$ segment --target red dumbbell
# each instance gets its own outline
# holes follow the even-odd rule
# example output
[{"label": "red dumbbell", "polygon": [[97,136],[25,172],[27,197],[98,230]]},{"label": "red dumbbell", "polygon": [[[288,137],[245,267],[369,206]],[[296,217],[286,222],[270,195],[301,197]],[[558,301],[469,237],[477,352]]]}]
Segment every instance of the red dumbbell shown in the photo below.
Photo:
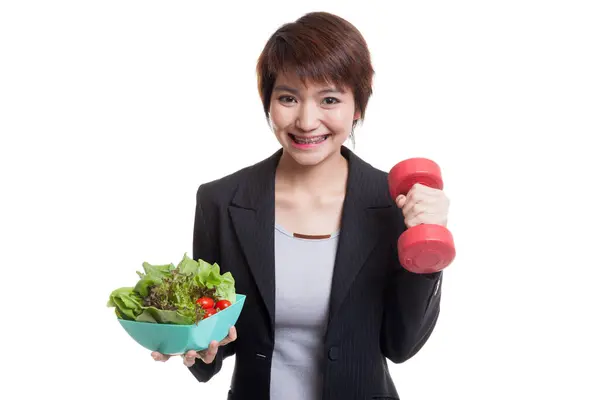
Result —
[{"label": "red dumbbell", "polygon": [[[408,229],[401,234],[397,242],[400,263],[403,267],[412,272],[422,274],[438,272],[445,268],[454,260],[455,250],[453,238],[449,230],[440,225],[430,224],[421,224]],[[388,180],[390,194],[394,200],[401,194],[406,195],[411,188],[417,183],[438,189],[443,189],[443,183],[439,166],[433,161],[423,158],[411,158],[397,164],[389,171]]]}]

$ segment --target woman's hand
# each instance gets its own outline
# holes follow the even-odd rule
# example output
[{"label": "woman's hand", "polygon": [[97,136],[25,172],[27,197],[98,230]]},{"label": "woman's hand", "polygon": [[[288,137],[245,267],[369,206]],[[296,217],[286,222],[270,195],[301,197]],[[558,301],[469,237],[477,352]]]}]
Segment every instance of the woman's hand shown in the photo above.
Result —
[{"label": "woman's hand", "polygon": [[[231,327],[228,336],[220,342],[213,341],[209,344],[209,348],[201,351],[195,351],[191,350],[186,353],[181,355],[184,365],[187,367],[192,367],[198,358],[207,364],[211,364],[215,358],[219,347],[235,341],[237,338],[237,332],[235,327]],[[171,355],[167,355],[157,352],[152,352],[152,356],[154,360],[164,362],[170,359]]]},{"label": "woman's hand", "polygon": [[396,203],[402,210],[407,228],[410,228],[420,224],[435,224],[445,226],[447,225],[449,206],[449,200],[442,190],[436,189],[416,183],[405,196],[403,195],[397,196]]}]

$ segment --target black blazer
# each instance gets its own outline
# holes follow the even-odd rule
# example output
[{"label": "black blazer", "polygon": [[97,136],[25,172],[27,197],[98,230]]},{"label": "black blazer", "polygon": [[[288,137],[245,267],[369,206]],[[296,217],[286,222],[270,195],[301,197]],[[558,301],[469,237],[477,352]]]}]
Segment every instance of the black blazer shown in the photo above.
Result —
[{"label": "black blazer", "polygon": [[[399,363],[406,361],[418,352],[428,339],[436,323],[440,308],[442,273],[419,275],[408,272],[399,265],[396,240],[406,228],[401,210],[396,206],[389,193],[386,173],[369,165],[344,146],[341,152],[349,161],[349,175],[330,299],[330,315],[324,340],[323,400],[399,399],[397,392],[389,373],[386,359]],[[199,360],[189,369],[200,382],[207,382],[220,371],[224,358],[235,355],[235,365],[228,400],[269,400],[271,358],[274,345],[275,286],[274,271],[274,182],[276,166],[282,153],[281,149],[267,159],[218,180],[200,185],[198,190],[193,242],[193,258],[220,264],[222,272],[231,271],[236,281],[236,291],[247,296],[246,303],[236,326],[238,337],[236,341],[221,348],[214,362],[208,366]]]}]

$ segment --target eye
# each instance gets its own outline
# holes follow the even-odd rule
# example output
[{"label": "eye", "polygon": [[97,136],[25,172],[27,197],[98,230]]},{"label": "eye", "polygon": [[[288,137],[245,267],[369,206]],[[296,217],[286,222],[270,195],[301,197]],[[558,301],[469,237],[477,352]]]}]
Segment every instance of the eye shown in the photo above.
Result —
[{"label": "eye", "polygon": [[278,100],[283,103],[290,103],[295,101],[295,98],[292,96],[286,95],[278,97]]},{"label": "eye", "polygon": [[332,105],[336,104],[340,102],[337,98],[332,97],[328,97],[323,100],[326,105]]}]

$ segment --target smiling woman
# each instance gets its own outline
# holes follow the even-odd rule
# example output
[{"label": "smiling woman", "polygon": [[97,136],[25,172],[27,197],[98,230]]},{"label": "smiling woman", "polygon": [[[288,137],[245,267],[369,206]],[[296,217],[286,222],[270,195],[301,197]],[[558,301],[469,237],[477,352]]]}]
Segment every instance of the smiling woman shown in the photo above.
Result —
[{"label": "smiling woman", "polygon": [[[257,65],[258,88],[266,117],[270,120],[280,142],[287,151],[293,148],[305,149],[324,139],[334,138],[329,150],[344,143],[348,136],[352,137],[354,128],[360,119],[364,119],[369,98],[372,93],[372,81],[374,73],[367,44],[360,32],[346,20],[326,13],[311,13],[295,22],[284,25],[271,36],[259,58]],[[320,118],[326,116],[332,132],[316,132],[316,125]],[[322,158],[329,153],[324,149],[320,151]],[[320,157],[313,157],[312,162],[318,162]]]},{"label": "smiling woman", "polygon": [[360,111],[355,109],[352,91],[345,86],[339,87],[326,84],[314,84],[307,86],[296,76],[288,72],[278,74],[275,84],[269,110],[272,127],[280,143],[289,155],[293,157],[295,161],[303,165],[316,165],[335,154],[339,153],[339,148],[347,139],[360,115]]},{"label": "smiling woman", "polygon": [[[386,174],[368,164],[343,145],[363,118],[372,92],[373,70],[366,42],[357,29],[347,21],[329,13],[311,13],[281,27],[269,38],[257,62],[258,89],[266,118],[282,148],[268,158],[221,179],[201,185],[198,190],[194,238],[194,258],[217,264],[235,277],[237,291],[246,295],[245,307],[229,337],[201,352],[189,351],[183,361],[199,382],[207,382],[220,370],[225,358],[235,355],[236,363],[228,399],[273,399],[306,400],[399,398],[387,366],[387,360],[399,363],[412,358],[427,341],[435,325],[439,311],[441,273],[416,274],[401,268],[396,242],[406,227],[404,216],[415,214],[410,223],[419,224],[426,215],[429,223],[446,223],[445,195],[440,191],[412,191],[404,209],[390,197]],[[165,361],[168,356],[153,354],[157,360]]]}]

